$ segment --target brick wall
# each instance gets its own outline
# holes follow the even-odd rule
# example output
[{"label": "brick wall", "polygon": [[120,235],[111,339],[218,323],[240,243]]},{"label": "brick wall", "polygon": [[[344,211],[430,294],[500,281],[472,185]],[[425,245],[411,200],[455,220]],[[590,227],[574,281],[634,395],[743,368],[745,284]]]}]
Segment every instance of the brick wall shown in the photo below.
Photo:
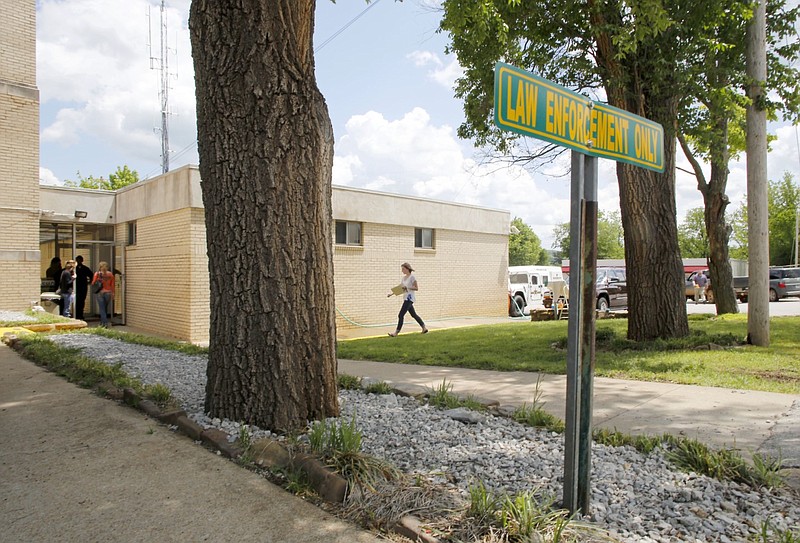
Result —
[{"label": "brick wall", "polygon": [[0,309],[22,310],[30,307],[32,301],[39,299],[40,289],[39,271],[40,261],[38,242],[39,216],[38,170],[39,166],[39,105],[36,87],[35,42],[35,3],[31,0],[9,0],[0,3],[0,196],[0,274],[5,278],[0,284]]},{"label": "brick wall", "polygon": [[[400,264],[407,261],[414,267],[419,287],[415,309],[424,320],[429,321],[464,316],[503,316],[507,314],[507,236],[440,229],[434,231],[434,249],[414,249],[414,227],[369,223],[363,223],[362,247],[335,245],[334,258],[334,275],[337,312],[337,328],[352,328],[361,325],[391,324],[395,322],[402,301],[397,297],[387,298],[387,292],[401,280]],[[414,321],[407,318],[404,326],[418,327]]]},{"label": "brick wall", "polygon": [[4,52],[0,56],[0,80],[35,87],[36,83],[36,33],[35,2],[31,0],[4,0],[0,5],[0,51]]},{"label": "brick wall", "polygon": [[[205,240],[205,228],[202,209],[185,208],[143,218],[136,220],[136,245],[126,246],[125,285],[126,323],[133,327],[198,343],[208,341],[209,310],[208,305],[208,273]],[[118,239],[127,239],[127,224],[120,224],[117,231]]]}]

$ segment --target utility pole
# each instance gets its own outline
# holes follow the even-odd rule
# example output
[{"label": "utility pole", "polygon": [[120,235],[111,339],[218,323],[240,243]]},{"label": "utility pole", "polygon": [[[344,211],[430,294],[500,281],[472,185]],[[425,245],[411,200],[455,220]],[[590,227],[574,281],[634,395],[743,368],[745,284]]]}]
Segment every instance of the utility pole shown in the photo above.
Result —
[{"label": "utility pole", "polygon": [[749,269],[748,320],[748,343],[760,346],[769,346],[769,250],[767,156],[765,92],[763,86],[767,78],[766,53],[766,0],[758,0],[754,9],[754,16],[747,26],[747,54],[746,69],[749,82],[747,95],[751,99],[746,111],[747,130],[746,135]]}]

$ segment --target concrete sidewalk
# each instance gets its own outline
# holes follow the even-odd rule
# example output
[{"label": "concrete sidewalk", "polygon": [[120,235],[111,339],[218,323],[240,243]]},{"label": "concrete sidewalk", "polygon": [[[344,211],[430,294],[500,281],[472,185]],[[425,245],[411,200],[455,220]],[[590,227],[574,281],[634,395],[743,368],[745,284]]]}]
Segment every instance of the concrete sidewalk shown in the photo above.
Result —
[{"label": "concrete sidewalk", "polygon": [[378,538],[334,517],[252,473],[173,432],[138,411],[97,396],[70,383],[24,359],[6,345],[0,344],[0,521],[0,542],[98,541],[117,542],[172,542],[205,541],[333,543],[377,543]]},{"label": "concrete sidewalk", "polygon": [[[634,435],[659,435],[665,433],[695,439],[711,446],[736,448],[749,455],[755,452],[768,453],[772,456],[783,458],[785,467],[800,468],[800,397],[786,394],[736,390],[708,387],[600,378],[594,378],[593,421],[595,426]],[[566,397],[566,377],[524,372],[507,372],[345,360],[339,360],[339,372],[394,383],[404,383],[435,388],[441,386],[444,380],[453,387],[453,392],[469,394],[499,401],[503,405],[517,406],[532,402],[538,381],[545,410],[564,420]]]}]

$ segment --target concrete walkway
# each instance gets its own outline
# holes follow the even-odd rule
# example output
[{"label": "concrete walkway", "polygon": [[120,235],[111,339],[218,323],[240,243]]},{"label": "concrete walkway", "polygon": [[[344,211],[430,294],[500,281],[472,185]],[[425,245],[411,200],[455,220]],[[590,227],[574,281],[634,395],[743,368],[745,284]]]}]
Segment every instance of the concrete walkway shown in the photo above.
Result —
[{"label": "concrete walkway", "polygon": [[66,381],[24,359],[6,345],[0,344],[0,524],[0,542],[152,542],[220,542],[377,543],[377,538],[284,491],[267,480],[216,455],[135,410],[97,396]]}]

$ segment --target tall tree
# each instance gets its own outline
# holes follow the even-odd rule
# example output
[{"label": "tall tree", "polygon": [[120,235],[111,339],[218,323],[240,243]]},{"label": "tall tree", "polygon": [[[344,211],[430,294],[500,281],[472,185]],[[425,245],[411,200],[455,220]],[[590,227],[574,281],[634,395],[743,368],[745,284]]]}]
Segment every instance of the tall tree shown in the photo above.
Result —
[{"label": "tall tree", "polygon": [[[769,243],[769,264],[774,265],[785,265],[793,263],[796,246],[795,231],[797,207],[800,203],[800,187],[796,183],[791,173],[787,171],[780,180],[770,181],[767,194]],[[734,210],[732,222],[733,228],[732,236],[736,243],[736,247],[730,252],[736,257],[744,260],[748,259],[748,216],[746,203],[742,202],[739,207]]]},{"label": "tall tree", "polygon": [[688,210],[683,221],[678,227],[678,237],[682,258],[709,258],[709,243],[706,235],[705,216],[705,212],[704,208],[699,207]]},{"label": "tall tree", "polygon": [[[698,39],[693,62],[686,65],[686,70],[693,75],[688,80],[689,92],[680,114],[679,139],[682,148],[693,167],[704,202],[704,220],[709,250],[708,256],[710,273],[715,289],[715,302],[718,314],[738,312],[738,306],[732,284],[732,270],[729,258],[731,227],[726,221],[726,210],[730,200],[726,194],[729,158],[744,150],[746,92],[746,27],[753,14],[751,4],[733,2],[729,10],[711,11],[706,22],[710,32]],[[800,90],[800,72],[791,66],[798,54],[797,44],[786,45],[795,32],[793,25],[799,9],[786,9],[784,0],[771,0],[767,15],[767,25],[769,52],[767,59],[769,63],[768,78],[764,83],[776,98],[764,104],[773,115],[777,113],[789,118],[796,117]],[[707,179],[699,162],[699,157],[710,163],[710,175]]]},{"label": "tall tree", "polygon": [[796,242],[795,238],[796,214],[800,200],[800,189],[789,172],[785,172],[781,179],[770,183],[768,191],[769,248],[770,265],[787,265],[793,263]]},{"label": "tall tree", "polygon": [[126,165],[118,167],[116,171],[110,174],[108,180],[110,187],[114,190],[130,185],[139,181],[139,175],[136,170],[132,170]]},{"label": "tall tree", "polygon": [[[625,255],[623,230],[619,212],[598,212],[597,259],[623,259]],[[558,248],[563,258],[569,258],[570,238],[570,223],[564,223],[554,227],[554,248]]]},{"label": "tall tree", "polygon": [[332,224],[331,184],[333,133],[326,104],[316,84],[312,42],[315,0],[193,0],[189,22],[196,79],[198,142],[207,234],[210,280],[210,339],[205,408],[211,415],[256,424],[266,429],[285,430],[303,427],[307,421],[337,415],[334,294],[332,270]]},{"label": "tall tree", "polygon": [[689,333],[683,289],[683,269],[678,248],[675,200],[675,120],[684,89],[682,67],[686,45],[702,28],[708,7],[696,2],[665,2],[661,0],[635,0],[630,2],[557,0],[522,2],[515,0],[445,0],[442,29],[450,34],[451,45],[465,71],[457,83],[456,95],[464,100],[465,122],[459,129],[459,135],[475,137],[478,143],[509,150],[516,137],[493,126],[493,65],[500,60],[533,71],[568,88],[588,92],[601,87],[611,105],[655,121],[665,128],[664,154],[665,172],[661,174],[623,163],[616,164],[629,282],[628,337],[634,340],[685,336]]},{"label": "tall tree", "polygon": [[528,225],[519,217],[515,217],[511,224],[516,228],[517,232],[512,232],[509,236],[509,266],[530,265],[545,265],[549,263],[549,256],[546,250],[542,248],[540,238],[533,232],[532,228]]},{"label": "tall tree", "polygon": [[132,170],[126,165],[122,166],[118,166],[116,171],[110,174],[107,179],[101,177],[97,178],[93,176],[83,177],[78,170],[77,175],[77,181],[69,180],[64,180],[64,186],[73,187],[108,190],[116,190],[139,181],[139,175],[136,170]]}]

